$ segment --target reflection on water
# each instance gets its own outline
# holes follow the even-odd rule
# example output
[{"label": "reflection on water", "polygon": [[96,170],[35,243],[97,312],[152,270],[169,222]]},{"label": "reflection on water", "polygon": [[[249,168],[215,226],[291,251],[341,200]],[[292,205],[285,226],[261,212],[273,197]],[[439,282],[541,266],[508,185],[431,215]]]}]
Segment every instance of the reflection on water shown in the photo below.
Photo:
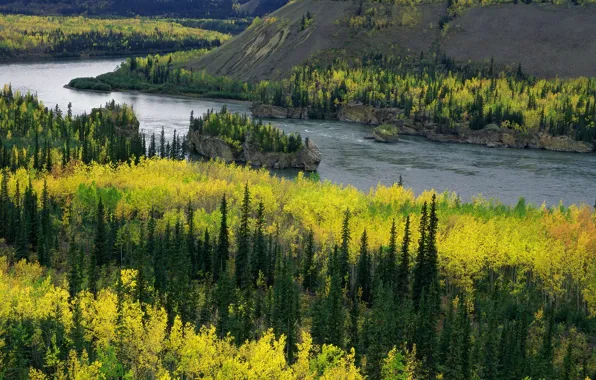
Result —
[{"label": "reflection on water", "polygon": [[[481,194],[486,198],[499,198],[503,203],[514,204],[521,196],[536,205],[545,202],[549,205],[557,204],[561,200],[566,204],[585,202],[592,205],[596,197],[596,154],[574,154],[531,150],[491,149],[482,146],[432,143],[422,138],[404,136],[402,142],[395,144],[380,144],[362,138],[370,131],[368,126],[340,122],[305,120],[272,120],[272,122],[288,132],[299,132],[304,137],[309,137],[318,144],[324,157],[318,173],[321,178],[356,187],[366,191],[380,183],[390,185],[402,176],[406,185],[417,193],[430,188],[455,191],[468,201],[472,196]],[[86,112],[112,99],[133,105],[141,124],[141,129],[147,133],[159,132],[163,126],[167,137],[171,137],[174,130],[184,134],[187,130],[191,110],[198,116],[212,108],[219,109],[223,103],[189,98],[131,93],[102,93],[84,92],[62,88],[73,77],[94,76],[115,69],[119,63],[119,59],[85,61],[54,61],[43,63],[25,63],[0,65],[0,83],[12,83],[14,89],[36,93],[47,106],[59,105],[64,110],[71,101],[74,113]],[[229,110],[249,113],[247,105],[227,103]],[[298,171],[286,170],[274,173],[284,177],[294,177]]]}]

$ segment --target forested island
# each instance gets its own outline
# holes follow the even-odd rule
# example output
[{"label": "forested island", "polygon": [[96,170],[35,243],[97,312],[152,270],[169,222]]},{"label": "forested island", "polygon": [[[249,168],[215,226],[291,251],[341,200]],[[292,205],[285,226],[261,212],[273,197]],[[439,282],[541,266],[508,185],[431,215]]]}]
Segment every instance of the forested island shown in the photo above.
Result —
[{"label": "forested island", "polygon": [[251,120],[245,115],[231,114],[224,105],[219,112],[210,111],[196,119],[191,113],[189,132],[187,136],[187,141],[190,146],[190,150],[210,159],[218,158],[228,162],[237,162],[248,163],[253,166],[277,169],[295,168],[310,171],[316,171],[321,160],[321,154],[317,146],[307,138],[304,143],[300,134],[292,134],[287,135],[281,130],[269,124],[265,125],[260,121]]}]

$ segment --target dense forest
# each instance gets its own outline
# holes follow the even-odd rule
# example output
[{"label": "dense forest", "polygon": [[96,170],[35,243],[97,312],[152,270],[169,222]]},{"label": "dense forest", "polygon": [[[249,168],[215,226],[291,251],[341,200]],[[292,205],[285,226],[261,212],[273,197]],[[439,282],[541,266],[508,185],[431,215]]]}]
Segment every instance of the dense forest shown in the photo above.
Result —
[{"label": "dense forest", "polygon": [[45,17],[14,15],[0,15],[0,60],[7,59],[48,56],[53,57],[74,57],[94,55],[115,55],[200,49],[210,49],[218,46],[230,38],[229,35],[182,25],[176,22],[142,18],[128,19],[95,19],[83,17]]},{"label": "dense forest", "polygon": [[[367,193],[298,175],[296,180],[278,179],[267,172],[219,162],[190,163],[184,159],[182,138],[141,137],[131,108],[111,103],[87,116],[47,108],[31,95],[15,94],[6,86],[0,98],[0,117],[3,149],[21,158],[3,162],[0,195],[0,378],[268,378],[475,379],[583,379],[596,377],[596,218],[591,206],[537,207],[520,202],[514,207],[480,199],[464,204],[455,194],[427,191],[416,197],[406,183],[377,187]],[[222,110],[191,121],[192,127],[205,131],[242,130],[251,122]]]},{"label": "dense forest", "polygon": [[44,171],[52,172],[55,168],[65,167],[72,161],[107,163],[125,162],[144,154],[143,139],[138,130],[139,123],[130,107],[112,102],[107,104],[102,108],[95,109],[89,114],[73,115],[70,106],[65,114],[57,107],[49,110],[34,96],[30,94],[23,95],[13,92],[10,86],[5,86],[0,95],[0,167],[15,171],[19,168],[29,168],[39,172]]},{"label": "dense forest", "polygon": [[221,138],[229,144],[237,149],[241,149],[243,143],[248,140],[258,146],[259,150],[263,152],[280,152],[291,153],[296,152],[301,148],[303,143],[300,134],[296,134],[292,133],[287,135],[280,129],[269,124],[265,125],[261,120],[256,121],[251,119],[245,115],[235,114],[228,111],[226,106],[223,106],[221,110],[217,112],[210,110],[205,114],[196,119],[191,113],[189,130],[197,132],[202,135],[215,136]]}]

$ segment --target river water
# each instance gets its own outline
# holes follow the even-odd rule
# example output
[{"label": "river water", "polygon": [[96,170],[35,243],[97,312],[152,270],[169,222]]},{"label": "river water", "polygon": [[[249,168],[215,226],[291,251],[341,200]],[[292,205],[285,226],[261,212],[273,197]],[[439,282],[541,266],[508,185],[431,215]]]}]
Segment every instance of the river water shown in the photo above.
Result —
[{"label": "river water", "polygon": [[[395,144],[380,144],[362,138],[370,131],[370,126],[340,122],[305,120],[274,120],[271,122],[288,132],[298,132],[304,137],[310,137],[321,149],[323,160],[318,171],[321,178],[367,191],[379,183],[388,185],[398,181],[400,174],[406,186],[419,193],[425,189],[456,191],[464,201],[481,194],[484,198],[498,198],[502,203],[515,204],[521,196],[537,206],[544,202],[548,205],[580,203],[594,204],[596,197],[596,154],[576,154],[533,150],[495,149],[472,145],[434,143],[418,137],[403,137],[403,142]],[[160,132],[163,126],[167,136],[171,137],[175,129],[183,134],[187,132],[189,116],[192,109],[197,117],[210,108],[219,109],[224,103],[191,98],[131,93],[107,93],[84,92],[63,88],[74,77],[91,77],[115,69],[122,59],[54,61],[38,63],[23,63],[0,65],[0,84],[11,83],[14,89],[36,93],[45,104],[52,107],[57,104],[64,110],[71,101],[74,114],[88,111],[111,100],[133,105],[145,133]],[[225,103],[231,111],[250,113],[246,104]],[[285,176],[295,175],[296,171],[281,171],[274,174]]]}]

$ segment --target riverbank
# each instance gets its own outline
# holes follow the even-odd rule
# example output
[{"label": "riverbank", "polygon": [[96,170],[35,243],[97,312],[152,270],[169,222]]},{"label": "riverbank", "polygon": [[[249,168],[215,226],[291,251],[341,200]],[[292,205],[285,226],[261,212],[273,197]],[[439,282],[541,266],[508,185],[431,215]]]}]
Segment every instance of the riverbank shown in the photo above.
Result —
[{"label": "riverbank", "polygon": [[[366,124],[375,126],[385,124],[394,126],[400,135],[422,136],[431,141],[445,143],[472,144],[495,148],[538,149],[561,152],[588,153],[594,152],[595,144],[575,140],[568,136],[553,136],[543,131],[533,132],[526,132],[500,127],[495,124],[490,124],[479,130],[473,130],[465,123],[460,123],[452,126],[436,123],[429,120],[417,121],[412,118],[406,118],[401,110],[396,108],[376,108],[359,104],[349,104],[340,106],[337,112],[324,115],[324,119]],[[309,113],[307,108],[287,108],[258,103],[254,103],[250,109],[254,117],[282,119],[309,119]]]},{"label": "riverbank", "polygon": [[154,96],[159,97],[160,95],[175,99],[198,99],[206,101],[240,105],[249,107],[254,103],[248,100],[244,100],[225,98],[207,97],[196,94],[188,93],[189,94],[184,93],[172,94],[160,92],[151,92],[139,90],[117,89],[112,89],[105,91],[101,90],[85,89],[78,88],[65,84],[63,88],[80,92],[104,94],[115,93],[139,95]]}]

